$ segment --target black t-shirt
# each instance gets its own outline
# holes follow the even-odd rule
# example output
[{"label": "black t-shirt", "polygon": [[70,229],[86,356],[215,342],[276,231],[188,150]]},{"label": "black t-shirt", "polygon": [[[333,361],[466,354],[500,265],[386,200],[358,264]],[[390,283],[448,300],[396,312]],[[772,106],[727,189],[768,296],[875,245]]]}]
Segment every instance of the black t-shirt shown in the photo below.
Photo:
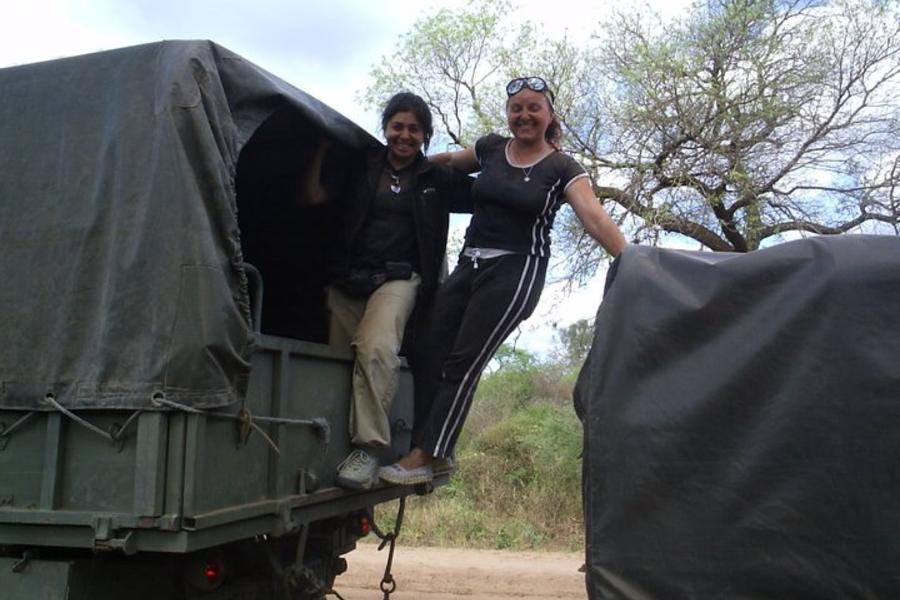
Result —
[{"label": "black t-shirt", "polygon": [[398,173],[400,185],[399,192],[394,192],[390,187],[392,182],[389,173],[394,171],[385,163],[365,221],[354,243],[351,253],[351,268],[383,268],[386,261],[410,263],[416,272],[420,272],[413,204],[415,200],[414,180],[415,176],[412,168],[405,168]]},{"label": "black t-shirt", "polygon": [[550,234],[556,213],[564,201],[565,191],[572,182],[587,175],[583,167],[571,157],[555,150],[534,164],[523,168],[511,166],[506,152],[510,139],[492,133],[479,139],[475,145],[475,153],[482,170],[473,185],[474,214],[466,235],[466,245],[471,247],[504,249],[519,253],[545,257],[550,255]]}]

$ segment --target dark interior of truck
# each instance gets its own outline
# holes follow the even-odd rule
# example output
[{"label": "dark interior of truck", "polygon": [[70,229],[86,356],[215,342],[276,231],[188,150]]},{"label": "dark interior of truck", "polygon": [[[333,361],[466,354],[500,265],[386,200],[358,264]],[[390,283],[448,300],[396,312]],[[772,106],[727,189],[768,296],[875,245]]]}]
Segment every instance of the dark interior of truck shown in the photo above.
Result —
[{"label": "dark interior of truck", "polygon": [[[283,109],[272,116],[260,127],[241,152],[236,177],[238,217],[244,261],[254,266],[261,274],[264,287],[260,327],[261,333],[321,343],[328,342],[328,315],[325,292],[328,280],[331,245],[341,224],[329,205],[309,206],[299,194],[299,179],[317,144],[320,133],[295,110]],[[329,194],[340,194],[340,167],[351,153],[332,143],[323,166],[323,180],[328,182]],[[255,295],[251,285],[251,298]]]}]

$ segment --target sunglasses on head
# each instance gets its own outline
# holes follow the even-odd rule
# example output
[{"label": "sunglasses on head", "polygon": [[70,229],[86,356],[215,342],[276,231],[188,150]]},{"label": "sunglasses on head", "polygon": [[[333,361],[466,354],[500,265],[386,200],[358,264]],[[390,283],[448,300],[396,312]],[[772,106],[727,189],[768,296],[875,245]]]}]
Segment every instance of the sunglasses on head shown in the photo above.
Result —
[{"label": "sunglasses on head", "polygon": [[524,87],[539,93],[547,93],[552,103],[556,100],[554,94],[544,79],[536,76],[531,77],[522,77],[511,80],[506,87],[506,91],[509,97],[519,93]]}]

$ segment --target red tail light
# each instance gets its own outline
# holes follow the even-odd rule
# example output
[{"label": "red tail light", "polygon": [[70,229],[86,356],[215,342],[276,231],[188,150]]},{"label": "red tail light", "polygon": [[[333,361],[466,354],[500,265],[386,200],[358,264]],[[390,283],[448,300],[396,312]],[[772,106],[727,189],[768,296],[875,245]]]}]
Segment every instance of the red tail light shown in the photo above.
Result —
[{"label": "red tail light", "polygon": [[187,583],[193,588],[201,591],[208,592],[215,590],[223,584],[226,576],[226,567],[224,555],[217,551],[209,551],[199,555],[195,556],[185,564],[184,577]]},{"label": "red tail light", "polygon": [[361,516],[359,520],[359,530],[360,534],[364,537],[368,535],[371,531],[371,522],[367,516]]}]

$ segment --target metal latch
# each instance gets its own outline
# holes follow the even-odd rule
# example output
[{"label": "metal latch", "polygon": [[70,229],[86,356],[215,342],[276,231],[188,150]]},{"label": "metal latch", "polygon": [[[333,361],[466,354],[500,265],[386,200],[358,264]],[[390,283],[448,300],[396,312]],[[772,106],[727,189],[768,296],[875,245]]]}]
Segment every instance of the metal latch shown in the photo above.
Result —
[{"label": "metal latch", "polygon": [[136,553],[136,546],[132,530],[127,532],[123,537],[116,537],[119,532],[113,517],[101,515],[93,518],[94,538],[94,549],[98,551],[122,551],[124,554],[129,555]]}]

